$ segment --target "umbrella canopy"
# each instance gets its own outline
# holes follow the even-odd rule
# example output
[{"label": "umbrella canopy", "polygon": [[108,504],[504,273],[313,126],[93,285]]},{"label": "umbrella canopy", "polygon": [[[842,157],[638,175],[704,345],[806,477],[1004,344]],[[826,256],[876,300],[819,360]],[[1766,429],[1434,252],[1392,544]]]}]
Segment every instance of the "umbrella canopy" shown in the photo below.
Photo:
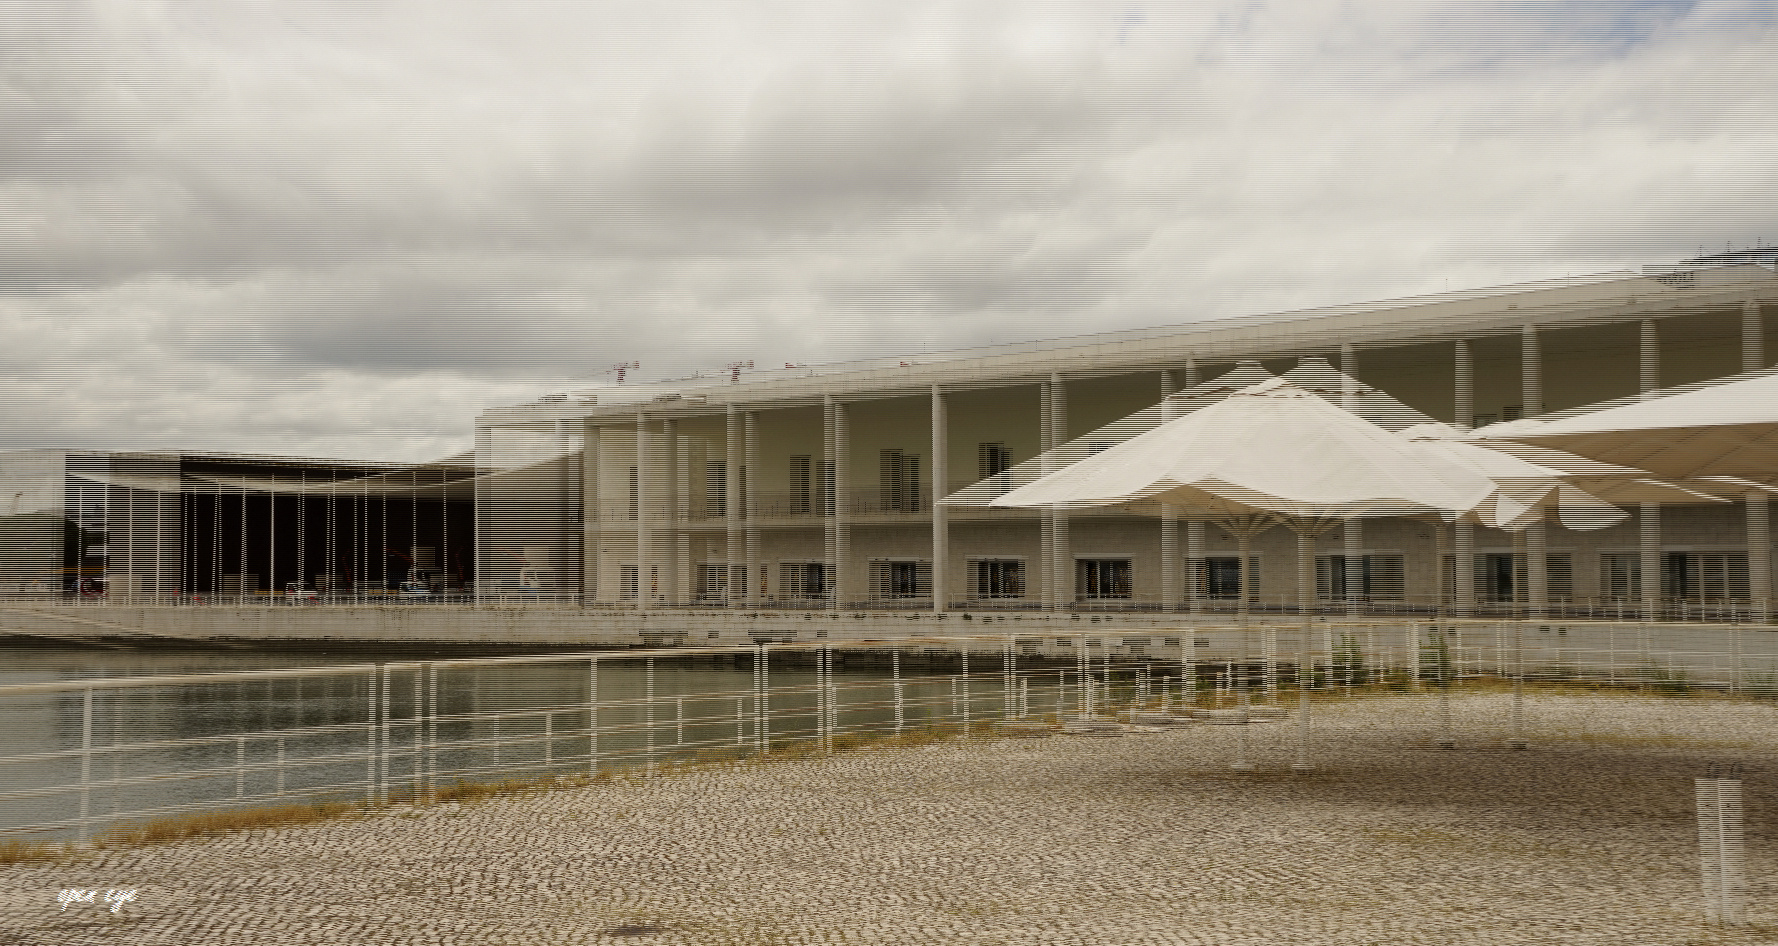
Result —
[{"label": "umbrella canopy", "polygon": [[1559,522],[1568,529],[1593,530],[1609,527],[1628,518],[1626,513],[1591,492],[1569,484],[1559,468],[1541,465],[1481,443],[1467,442],[1463,431],[1446,424],[1428,423],[1402,430],[1399,435],[1421,449],[1458,463],[1467,464],[1496,484],[1494,494],[1457,518],[1494,528],[1517,532],[1544,518],[1548,510],[1555,510]]},{"label": "umbrella canopy", "polygon": [[1641,401],[1542,421],[1519,421],[1480,429],[1477,435],[1555,447],[1595,460],[1631,466],[1661,477],[1682,479],[1709,476],[1730,476],[1762,481],[1778,480],[1778,373],[1770,372]]},{"label": "umbrella canopy", "polygon": [[1222,400],[1006,493],[990,502],[997,507],[1098,506],[1146,499],[1184,508],[1188,513],[1215,519],[1238,512],[1272,512],[1294,517],[1352,516],[1399,513],[1403,508],[1466,511],[1490,497],[1497,485],[1471,466],[1425,451],[1309,392],[1275,379],[1240,390]]}]

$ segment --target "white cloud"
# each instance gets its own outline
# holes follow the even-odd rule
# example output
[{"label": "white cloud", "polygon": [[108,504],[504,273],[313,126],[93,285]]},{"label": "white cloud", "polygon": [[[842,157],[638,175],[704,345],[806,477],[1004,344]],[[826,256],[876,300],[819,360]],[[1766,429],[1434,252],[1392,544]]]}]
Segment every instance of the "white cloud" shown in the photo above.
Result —
[{"label": "white cloud", "polygon": [[418,458],[464,448],[478,407],[532,396],[630,358],[658,377],[738,360],[805,363],[1180,321],[1584,271],[1778,238],[1772,140],[1778,15],[1769,4],[1010,4],[504,5],[436,0],[426,3],[48,3],[0,11],[0,308],[0,423],[6,445],[178,445],[276,452]]}]

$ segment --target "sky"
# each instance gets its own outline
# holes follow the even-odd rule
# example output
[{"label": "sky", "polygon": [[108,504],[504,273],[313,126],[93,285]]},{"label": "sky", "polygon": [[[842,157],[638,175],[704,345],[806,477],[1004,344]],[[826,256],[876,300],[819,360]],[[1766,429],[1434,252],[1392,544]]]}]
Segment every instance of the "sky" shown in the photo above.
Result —
[{"label": "sky", "polygon": [[0,0],[0,447],[173,448],[418,461],[469,449],[480,409],[612,381],[611,365],[639,361],[638,379],[679,379],[735,362],[804,365],[1210,319],[1616,269],[1778,241],[1778,3],[1191,3],[655,2],[212,0],[114,2]]}]

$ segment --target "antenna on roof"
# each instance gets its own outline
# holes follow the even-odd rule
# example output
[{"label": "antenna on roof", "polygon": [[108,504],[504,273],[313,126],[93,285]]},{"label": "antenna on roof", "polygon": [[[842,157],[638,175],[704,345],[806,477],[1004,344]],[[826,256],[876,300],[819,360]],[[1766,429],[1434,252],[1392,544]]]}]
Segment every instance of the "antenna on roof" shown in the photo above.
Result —
[{"label": "antenna on roof", "polygon": [[610,374],[615,373],[616,379],[616,383],[621,384],[625,381],[627,372],[634,370],[639,370],[640,366],[639,362],[635,361],[630,361],[611,366],[600,373],[605,374]]},{"label": "antenna on roof", "polygon": [[738,376],[742,370],[752,370],[755,363],[751,360],[733,362],[728,364],[723,367],[730,373],[730,379],[731,383],[738,382]]}]

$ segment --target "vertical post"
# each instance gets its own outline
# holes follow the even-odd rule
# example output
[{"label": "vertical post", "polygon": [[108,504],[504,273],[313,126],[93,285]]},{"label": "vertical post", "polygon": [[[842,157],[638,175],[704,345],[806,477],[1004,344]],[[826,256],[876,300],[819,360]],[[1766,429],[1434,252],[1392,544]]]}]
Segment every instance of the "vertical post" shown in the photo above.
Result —
[{"label": "vertical post", "polygon": [[367,766],[365,796],[367,806],[375,806],[377,801],[376,784],[377,716],[380,703],[378,696],[380,677],[377,666],[373,666],[366,685],[368,690],[366,711],[367,719]]},{"label": "vertical post", "polygon": [[1521,750],[1527,748],[1525,734],[1524,705],[1524,630],[1527,622],[1523,620],[1513,621],[1515,631],[1514,648],[1512,708],[1512,725],[1508,745],[1510,749]]},{"label": "vertical post", "polygon": [[1312,603],[1314,592],[1314,539],[1309,530],[1305,528],[1298,532],[1298,575],[1299,599],[1306,603],[1301,610],[1299,648],[1296,671],[1298,699],[1298,725],[1296,756],[1291,768],[1294,772],[1304,773],[1314,770],[1309,759],[1310,721],[1309,680],[1306,669],[1312,662],[1311,638],[1313,609],[1307,605]]},{"label": "vertical post", "polygon": [[90,822],[90,785],[91,781],[93,702],[93,687],[89,685],[82,688],[81,758],[80,769],[81,789],[79,817],[80,821],[80,842],[89,842],[92,837]]},{"label": "vertical post", "polygon": [[1698,814],[1700,850],[1701,886],[1705,901],[1707,922],[1724,926],[1739,926],[1745,923],[1744,828],[1741,782],[1740,778],[1711,776],[1694,780]]},{"label": "vertical post", "polygon": [[770,745],[769,652],[764,644],[756,646],[755,672],[756,686],[755,710],[756,714],[755,733],[761,755],[769,751]]},{"label": "vertical post", "polygon": [[904,729],[904,705],[902,683],[900,671],[900,657],[899,650],[891,651],[892,691],[894,710],[894,732],[899,735]]},{"label": "vertical post", "polygon": [[438,669],[428,662],[426,671],[427,679],[427,704],[425,790],[430,800],[437,778],[438,710]]},{"label": "vertical post", "polygon": [[745,559],[746,576],[743,586],[743,604],[749,606],[765,599],[765,580],[760,568],[761,540],[758,524],[758,495],[760,475],[760,464],[758,444],[758,412],[750,411],[743,415],[744,443],[740,498],[746,554]]},{"label": "vertical post", "polygon": [[942,613],[947,609],[949,565],[949,531],[948,510],[940,503],[948,488],[949,477],[948,414],[946,399],[941,386],[935,383],[930,389],[930,428],[932,461],[930,465],[931,491],[930,505],[932,521],[930,578],[933,612]]},{"label": "vertical post", "polygon": [[684,702],[683,697],[675,697],[675,732],[676,738],[675,745],[677,749],[684,746]]},{"label": "vertical post", "polygon": [[651,544],[651,525],[653,499],[651,485],[650,456],[652,449],[650,433],[646,413],[637,412],[635,422],[636,501],[636,609],[647,610],[653,607],[650,578],[652,553]]},{"label": "vertical post", "polygon": [[412,779],[410,787],[410,798],[412,803],[417,805],[421,801],[424,775],[424,741],[425,719],[424,685],[425,667],[430,665],[424,665],[414,671],[413,686],[412,736],[413,742]]},{"label": "vertical post", "polygon": [[285,740],[283,736],[279,736],[276,740],[276,795],[284,796],[286,787],[285,778]]},{"label": "vertical post", "polygon": [[587,707],[589,739],[588,777],[596,777],[598,770],[599,740],[598,657],[589,658],[589,686]]},{"label": "vertical post", "polygon": [[744,701],[740,698],[735,698],[735,745],[740,746],[745,746],[744,733]]},{"label": "vertical post", "polygon": [[654,657],[647,657],[645,661],[645,691],[644,710],[645,760],[646,772],[651,776],[654,771],[654,734],[653,730],[654,712]]},{"label": "vertical post", "polygon": [[244,795],[245,767],[245,739],[243,735],[237,734],[235,738],[235,798],[240,800]]},{"label": "vertical post", "polygon": [[961,648],[961,682],[963,706],[963,735],[965,739],[970,738],[972,723],[972,701],[971,697],[968,642],[964,641]]},{"label": "vertical post", "polygon": [[377,779],[379,804],[388,805],[388,789],[390,762],[390,734],[391,684],[390,671],[387,664],[381,664],[379,672],[381,678],[380,691],[378,749],[378,768]]}]

